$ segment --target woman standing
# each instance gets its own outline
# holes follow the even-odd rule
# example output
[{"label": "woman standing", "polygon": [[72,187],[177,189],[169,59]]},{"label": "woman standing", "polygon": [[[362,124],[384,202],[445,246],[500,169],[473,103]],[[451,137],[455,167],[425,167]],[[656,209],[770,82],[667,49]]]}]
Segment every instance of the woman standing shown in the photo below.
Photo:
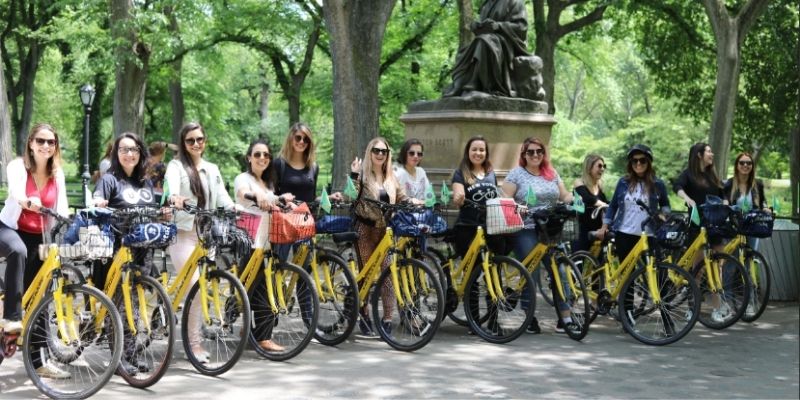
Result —
[{"label": "woman standing", "polygon": [[[246,156],[247,170],[236,177],[234,181],[234,188],[236,203],[246,208],[250,212],[263,215],[274,205],[278,204],[278,198],[274,193],[274,171],[272,167],[272,153],[265,139],[257,139],[249,145]],[[255,327],[252,331],[259,336],[258,344],[263,349],[269,352],[284,352],[284,347],[271,340],[272,330],[275,320],[271,311],[253,310]],[[255,290],[267,291],[265,286],[259,285]],[[245,196],[255,196],[255,202],[245,198]],[[257,247],[264,243],[255,243]],[[267,298],[263,292],[261,298]],[[241,265],[246,265],[246,258]]]},{"label": "woman standing", "polygon": [[763,182],[755,178],[756,174],[756,168],[752,156],[748,153],[744,152],[737,155],[734,163],[735,167],[734,176],[723,184],[723,190],[725,194],[725,200],[744,209],[745,203],[749,204],[749,209],[762,210],[771,213],[771,209],[766,206],[764,187]]},{"label": "woman standing", "polygon": [[[15,159],[8,164],[6,174],[8,181],[8,196],[0,214],[0,257],[6,257],[4,312],[0,325],[7,333],[22,331],[22,297],[25,290],[32,282],[42,265],[38,255],[39,245],[43,242],[42,235],[49,228],[39,211],[43,207],[55,210],[60,215],[67,216],[69,211],[66,193],[65,178],[61,165],[61,156],[58,136],[54,128],[47,124],[36,124],[31,129],[26,142],[26,149],[21,158]],[[40,377],[60,379],[69,378],[70,374],[49,363],[43,363],[39,351],[32,359]]]},{"label": "woman standing", "polygon": [[[713,166],[713,160],[714,154],[710,146],[705,143],[696,143],[690,149],[688,163],[688,168],[681,173],[675,182],[673,186],[674,191],[684,200],[691,214],[693,208],[701,205],[706,202],[706,197],[710,195],[720,197],[724,196],[721,183]],[[709,237],[709,242],[715,246],[722,244],[722,237]]]},{"label": "woman standing", "polygon": [[[606,165],[604,159],[600,156],[596,154],[590,154],[585,157],[582,172],[582,177],[575,181],[574,187],[575,191],[581,198],[585,206],[585,211],[578,216],[579,228],[577,241],[575,246],[575,250],[589,250],[592,241],[588,238],[589,232],[598,230],[602,225],[602,217],[592,219],[592,213],[598,208],[607,206],[608,200],[602,189],[602,177],[606,169]],[[598,237],[598,239],[603,239],[603,237]]]},{"label": "woman standing", "polygon": [[[368,144],[363,159],[355,158],[351,165],[351,177],[356,184],[359,195],[357,201],[364,198],[391,204],[410,200],[394,176],[393,170],[390,166],[390,149],[388,141],[380,136],[371,140]],[[359,265],[365,265],[385,233],[386,225],[382,211],[372,204],[365,202],[366,207],[371,210],[366,214],[355,214],[355,231],[359,233],[357,244],[357,252],[359,259]],[[382,298],[384,315],[381,323],[384,330],[387,334],[391,333],[391,323],[394,300],[391,295],[391,290],[384,290],[387,295]],[[365,336],[377,337],[365,307],[361,312],[361,318],[359,322],[359,328]],[[388,264],[384,262],[381,268],[387,268]]]},{"label": "woman standing", "polygon": [[[661,213],[665,214],[670,212],[669,202],[666,187],[661,179],[656,177],[653,165],[653,154],[649,147],[641,144],[636,144],[627,151],[627,174],[618,181],[614,193],[603,218],[603,224],[598,232],[599,236],[603,238],[610,228],[615,232],[616,256],[622,261],[631,251],[642,234],[642,223],[648,219],[648,213],[640,208],[636,201],[643,201],[653,213]],[[655,234],[650,227],[646,225],[645,231],[651,238]]]},{"label": "woman standing", "polygon": [[[526,203],[527,194],[529,190],[535,194],[537,199],[536,206],[555,206],[558,201],[571,202],[573,195],[567,191],[563,182],[558,174],[552,166],[546,147],[540,139],[531,137],[523,141],[518,161],[518,166],[510,171],[502,187],[505,196],[514,198],[517,203]],[[521,261],[525,259],[538,242],[535,224],[532,215],[525,217],[525,225],[523,229],[512,237],[513,250],[516,258]],[[556,332],[564,333],[563,324],[573,322],[567,309],[557,320]],[[528,333],[540,333],[539,321],[534,317],[527,328]]]},{"label": "woman standing", "polygon": [[394,170],[397,179],[399,183],[404,189],[406,194],[410,197],[424,201],[427,188],[431,185],[427,177],[425,170],[419,166],[423,156],[423,145],[420,140],[412,138],[406,141],[401,148],[397,160],[399,164]]},{"label": "woman standing", "polygon": [[[206,148],[206,133],[200,124],[192,122],[183,126],[180,132],[181,143],[178,152],[178,156],[168,164],[165,178],[168,186],[172,193],[169,197],[171,204],[180,209],[186,204],[192,204],[201,209],[215,209],[219,207],[228,208],[233,206],[233,202],[225,188],[218,167],[202,158]],[[186,263],[199,240],[194,225],[194,215],[178,210],[175,219],[178,230],[176,241],[168,248],[174,268],[178,271],[187,268]],[[208,360],[208,354],[200,347],[199,328],[198,324],[191,324],[192,349],[200,362]],[[196,302],[190,311],[194,315],[198,315],[200,302]],[[196,271],[192,282],[199,278]]]}]

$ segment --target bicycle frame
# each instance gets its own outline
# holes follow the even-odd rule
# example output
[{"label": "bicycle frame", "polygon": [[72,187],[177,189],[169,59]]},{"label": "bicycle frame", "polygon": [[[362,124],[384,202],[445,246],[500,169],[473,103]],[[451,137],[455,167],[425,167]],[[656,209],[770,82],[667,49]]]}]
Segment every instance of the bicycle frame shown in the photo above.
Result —
[{"label": "bicycle frame", "polygon": [[607,261],[602,268],[604,275],[607,288],[612,288],[608,291],[612,298],[618,298],[622,289],[623,285],[635,268],[635,263],[644,253],[646,264],[646,277],[648,288],[652,294],[654,302],[658,305],[661,301],[661,295],[658,289],[654,258],[649,251],[648,236],[643,232],[636,244],[626,257],[618,266],[614,266],[613,262],[619,259],[612,253],[612,245],[609,243],[606,248]]},{"label": "bicycle frame", "polygon": [[709,254],[707,231],[704,227],[701,227],[700,232],[693,242],[679,259],[676,264],[692,274],[692,262],[698,252],[703,251],[703,266],[707,279],[709,290],[713,293],[717,293],[722,292],[723,288],[722,279],[722,272],[720,268],[713,268]]},{"label": "bicycle frame", "polygon": [[[538,269],[541,262],[545,255],[551,252],[558,245],[552,244],[545,244],[539,241],[522,262],[522,265],[532,274]],[[555,260],[555,253],[550,259],[551,275],[555,281],[555,286],[557,287],[558,293],[561,299],[565,299],[566,295],[561,280],[561,274],[558,270],[558,266]],[[573,275],[571,274],[566,274],[565,276],[573,293],[580,293],[580,288],[576,285],[574,280],[569,278]]]},{"label": "bicycle frame", "polygon": [[[22,321],[23,329],[27,326],[29,318],[46,293],[48,283],[52,284],[52,288],[56,313],[56,319],[59,332],[62,342],[66,344],[80,339],[74,321],[72,309],[73,303],[70,297],[64,303],[64,278],[60,271],[61,266],[58,254],[58,246],[54,244],[49,247],[46,259],[30,285],[23,295],[22,305],[25,312]],[[95,320],[96,329],[99,330],[101,318]],[[70,308],[65,310],[65,306]]]},{"label": "bicycle frame", "polygon": [[[204,247],[200,242],[195,247],[173,283],[169,284],[168,274],[166,270],[162,271],[161,278],[161,282],[168,294],[173,299],[172,306],[172,310],[177,310],[191,284],[192,277],[197,270],[199,261],[203,258],[209,255],[209,250]],[[208,265],[204,263],[199,274],[199,291],[201,302],[201,307],[202,313],[205,323],[211,323],[211,314],[209,308],[208,282],[206,276]],[[219,290],[217,281],[211,283],[212,290],[211,297],[214,313],[219,320],[224,320],[222,303],[219,296]]]},{"label": "bicycle frame", "polygon": [[482,255],[481,267],[483,271],[486,284],[487,290],[493,302],[505,299],[505,294],[501,284],[497,270],[490,268],[489,256],[489,252],[483,227],[478,226],[474,237],[468,249],[461,262],[453,269],[451,264],[450,272],[453,282],[459,282],[454,285],[457,294],[459,298],[463,298],[468,280],[472,273],[478,255]]},{"label": "bicycle frame", "polygon": [[321,269],[323,274],[321,277],[318,261],[316,256],[317,252],[317,237],[313,236],[310,243],[306,242],[301,243],[295,250],[292,262],[297,265],[304,266],[307,260],[311,271],[311,276],[314,281],[320,303],[326,302],[337,297],[334,288],[333,278],[328,268]]}]

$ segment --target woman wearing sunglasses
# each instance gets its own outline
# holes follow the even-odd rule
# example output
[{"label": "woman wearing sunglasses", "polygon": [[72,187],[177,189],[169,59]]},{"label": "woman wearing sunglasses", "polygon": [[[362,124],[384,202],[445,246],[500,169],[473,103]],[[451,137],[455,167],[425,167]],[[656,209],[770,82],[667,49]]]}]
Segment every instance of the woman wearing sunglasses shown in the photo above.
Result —
[{"label": "woman wearing sunglasses", "polygon": [[[529,207],[555,206],[557,202],[570,202],[574,199],[571,192],[567,191],[562,179],[553,167],[545,144],[539,138],[529,137],[523,142],[519,155],[518,166],[511,170],[505,180],[502,187],[505,196],[514,198],[517,203],[528,203],[528,193],[532,192],[536,197],[536,204],[528,204]],[[530,215],[525,218],[525,225],[523,229],[512,236],[511,241],[516,258],[521,261],[528,255],[538,242],[537,234],[533,217]],[[574,323],[567,311],[559,316],[555,330],[560,333],[564,332],[564,324]],[[537,318],[534,317],[526,330],[530,333],[541,333]]]},{"label": "woman wearing sunglasses", "polygon": [[[608,200],[602,189],[602,177],[606,169],[606,164],[604,159],[600,155],[594,154],[589,154],[584,159],[581,178],[577,179],[574,184],[574,190],[581,198],[585,206],[585,212],[578,215],[579,228],[577,240],[575,244],[575,250],[589,250],[591,243],[588,236],[589,232],[597,230],[602,226],[602,218],[600,217],[593,219],[592,214],[596,208],[607,206]],[[602,240],[602,236],[597,237]]]},{"label": "woman wearing sunglasses", "polygon": [[[390,147],[388,141],[381,137],[376,137],[368,143],[363,159],[355,158],[351,165],[351,177],[354,181],[359,194],[358,199],[365,198],[391,204],[408,201],[420,204],[419,200],[409,198],[397,180],[390,165]],[[357,249],[360,265],[365,265],[385,233],[386,221],[382,212],[376,205],[365,202],[367,211],[355,214],[355,230],[358,234]],[[391,323],[394,300],[389,291],[386,297],[382,298],[384,314],[381,323],[386,333],[391,333]],[[377,337],[365,306],[361,311],[359,327],[363,335],[370,337]],[[386,269],[389,265],[385,262],[382,267]]]},{"label": "woman wearing sunglasses", "polygon": [[[8,163],[6,171],[8,182],[8,196],[0,214],[0,257],[6,257],[4,312],[0,325],[7,333],[20,332],[22,328],[22,293],[31,284],[42,264],[38,255],[39,245],[43,242],[42,235],[50,230],[40,212],[41,207],[52,209],[65,217],[69,213],[64,174],[61,168],[61,158],[58,135],[53,127],[47,124],[36,124],[31,129],[26,142],[26,150],[21,157]],[[57,379],[70,377],[69,373],[49,363],[43,363],[39,356],[34,356],[33,360],[38,376]]]},{"label": "woman wearing sunglasses", "polygon": [[[764,186],[761,180],[756,179],[756,167],[754,163],[753,158],[749,153],[744,152],[737,155],[734,164],[735,168],[733,177],[725,182],[723,186],[723,190],[725,194],[725,200],[730,204],[734,204],[741,208],[749,208],[755,210],[762,210],[771,214],[772,210],[768,208],[764,191]],[[758,243],[758,238],[748,238],[748,243],[753,249],[757,249]]]},{"label": "woman wearing sunglasses", "polygon": [[395,175],[399,183],[404,189],[406,193],[409,197],[424,201],[427,189],[431,184],[428,179],[425,170],[419,166],[423,156],[423,145],[419,139],[412,138],[407,140],[402,146],[397,159],[399,165],[394,168]]},{"label": "woman wearing sunglasses", "polygon": [[[666,214],[670,212],[669,201],[664,182],[655,176],[655,171],[653,165],[653,154],[650,148],[642,144],[636,144],[627,151],[627,174],[618,181],[615,191],[603,218],[603,224],[597,234],[602,237],[610,229],[615,232],[616,252],[617,257],[622,260],[629,254],[641,236],[642,230],[641,224],[648,218],[648,213],[637,204],[637,200],[641,200],[647,204],[651,212]],[[651,237],[655,234],[648,225],[645,232]]]},{"label": "woman wearing sunglasses", "polygon": [[[182,127],[180,133],[180,143],[177,157],[168,164],[165,178],[170,201],[177,209],[182,209],[185,204],[192,204],[201,209],[212,210],[219,207],[230,208],[234,204],[227,191],[217,166],[203,158],[207,143],[205,131],[199,123],[191,122]],[[194,215],[180,211],[176,213],[175,220],[178,230],[176,241],[168,249],[174,267],[178,272],[186,267],[186,263],[199,240],[194,225]],[[190,337],[194,354],[201,362],[207,361],[209,356],[200,344],[199,324],[190,324]],[[200,302],[196,302],[190,311],[192,316],[199,316],[199,308]],[[193,281],[199,277],[196,270]]]}]

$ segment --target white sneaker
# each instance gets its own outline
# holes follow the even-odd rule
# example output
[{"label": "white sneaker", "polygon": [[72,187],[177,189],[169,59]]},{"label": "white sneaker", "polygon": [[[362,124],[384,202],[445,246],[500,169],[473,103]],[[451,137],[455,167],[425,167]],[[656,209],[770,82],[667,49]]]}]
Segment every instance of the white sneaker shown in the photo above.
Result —
[{"label": "white sneaker", "polygon": [[726,322],[726,319],[724,314],[718,309],[714,309],[711,314],[711,320],[717,323],[722,323]]},{"label": "white sneaker", "polygon": [[42,378],[57,379],[67,379],[71,378],[71,374],[69,372],[65,371],[50,363],[46,363],[40,367],[36,371],[37,375]]},{"label": "white sneaker", "polygon": [[0,327],[5,333],[9,334],[20,333],[23,327],[22,325],[22,321],[15,321],[2,319],[0,322]]},{"label": "white sneaker", "polygon": [[745,310],[746,315],[754,315],[756,312],[755,308],[752,303],[750,303],[747,305],[746,312]]}]

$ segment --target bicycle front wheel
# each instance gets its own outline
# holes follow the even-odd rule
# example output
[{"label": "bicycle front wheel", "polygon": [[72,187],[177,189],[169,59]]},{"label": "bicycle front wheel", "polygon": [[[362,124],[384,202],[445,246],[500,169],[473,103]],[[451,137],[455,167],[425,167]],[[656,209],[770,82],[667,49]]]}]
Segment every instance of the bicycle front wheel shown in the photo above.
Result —
[{"label": "bicycle front wheel", "polygon": [[124,304],[120,303],[123,295],[119,294],[120,314],[123,319],[124,342],[123,347],[123,360],[129,367],[121,365],[118,369],[119,375],[132,386],[139,388],[149,387],[159,381],[167,371],[172,355],[175,338],[175,317],[172,311],[170,298],[159,282],[150,276],[137,276],[134,280],[131,292],[131,301],[133,321],[136,332],[132,330],[127,319]]},{"label": "bicycle front wheel", "polygon": [[204,315],[199,281],[192,286],[185,301],[182,318],[182,337],[184,350],[190,363],[202,374],[212,376],[220,375],[232,368],[241,356],[246,344],[246,335],[250,328],[251,310],[246,292],[240,281],[227,271],[209,269],[206,273],[206,298],[205,307],[208,311],[208,320]]},{"label": "bicycle front wheel", "polygon": [[[633,271],[624,285],[619,297],[619,314],[626,332],[641,342],[650,345],[665,345],[673,343],[684,337],[693,327],[697,321],[699,310],[699,292],[695,281],[688,272],[672,264],[657,263],[652,283],[648,281],[647,267],[642,267]],[[657,296],[650,288],[657,290]]]},{"label": "bicycle front wheel", "polygon": [[[491,343],[507,343],[519,337],[533,318],[534,310],[532,306],[535,286],[529,273],[517,260],[504,256],[494,256],[490,261],[489,271],[493,276],[485,276],[482,269],[477,264],[472,274],[466,288],[464,296],[464,304],[466,316],[472,331],[485,340]],[[489,284],[493,288],[498,288],[493,293],[489,291]]]},{"label": "bicycle front wheel", "polygon": [[741,320],[747,322],[753,322],[759,318],[765,310],[769,300],[771,285],[771,271],[763,255],[758,251],[747,248],[741,251],[745,251],[745,259],[744,266],[751,280],[752,289],[750,293],[749,302],[744,314],[742,315]]},{"label": "bicycle front wheel", "polygon": [[439,327],[444,314],[444,295],[437,274],[425,263],[416,259],[404,259],[397,262],[397,279],[400,298],[397,298],[390,268],[383,270],[374,288],[371,299],[373,320],[380,336],[393,348],[402,351],[417,351],[431,341]]},{"label": "bicycle front wheel", "polygon": [[[744,313],[749,302],[751,287],[750,280],[745,269],[737,259],[730,255],[721,253],[715,253],[710,255],[712,278],[707,272],[702,260],[694,267],[694,275],[697,282],[701,297],[700,309],[698,319],[705,326],[712,329],[724,329],[732,325],[739,320]],[[716,283],[712,285],[712,279]]]},{"label": "bicycle front wheel", "polygon": [[317,268],[320,275],[316,287],[320,295],[319,314],[314,338],[324,345],[335,346],[345,341],[353,331],[358,315],[358,289],[355,277],[345,261],[336,255],[328,254],[317,254]]},{"label": "bicycle front wheel", "polygon": [[[59,330],[59,322],[56,316],[57,307],[53,293],[49,293],[43,298],[30,317],[24,334],[23,357],[26,370],[34,385],[44,394],[55,399],[84,399],[96,393],[108,382],[118,365],[122,354],[123,333],[121,319],[112,301],[98,289],[78,284],[65,286],[60,300],[65,326],[63,330]],[[96,317],[101,310],[106,314],[104,320],[96,323]]]},{"label": "bicycle front wheel", "polygon": [[[295,357],[304,350],[315,333],[319,312],[319,301],[314,284],[308,273],[296,265],[289,263],[279,263],[273,266],[272,284],[269,288],[262,272],[251,289],[250,299],[254,317],[254,326],[250,331],[249,340],[258,354],[272,361],[283,361]],[[272,294],[277,310],[273,309],[269,301],[268,290],[272,290]],[[261,344],[268,340],[272,342],[269,347]]]},{"label": "bicycle front wheel", "polygon": [[[551,278],[553,285],[552,291],[557,318],[570,320],[563,324],[565,332],[571,339],[580,341],[587,335],[590,323],[591,311],[588,293],[579,269],[575,266],[571,260],[564,255],[560,255],[555,257],[557,271],[551,271],[551,276],[554,272],[559,274],[559,279]],[[556,288],[556,282],[560,282],[560,288]]]},{"label": "bicycle front wheel", "polygon": [[602,310],[607,311],[606,307],[601,307],[600,300],[600,294],[605,286],[605,280],[604,271],[598,265],[598,263],[590,253],[586,251],[577,251],[570,254],[570,259],[580,272],[583,279],[584,285],[587,293],[590,306],[590,313],[587,320],[591,324]]}]

